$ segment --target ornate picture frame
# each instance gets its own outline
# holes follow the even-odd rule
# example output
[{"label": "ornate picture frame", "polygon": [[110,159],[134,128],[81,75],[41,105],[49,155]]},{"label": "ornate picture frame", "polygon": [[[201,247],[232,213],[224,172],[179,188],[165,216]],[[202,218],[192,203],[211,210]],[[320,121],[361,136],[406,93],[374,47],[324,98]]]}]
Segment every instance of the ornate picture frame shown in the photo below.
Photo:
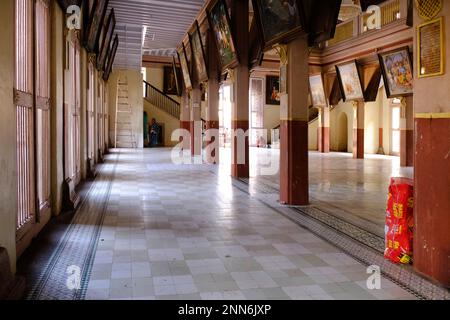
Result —
[{"label": "ornate picture frame", "polygon": [[119,39],[117,33],[116,35],[111,48],[108,57],[108,62],[105,70],[103,74],[103,80],[107,82],[112,71],[112,69],[115,59],[117,52],[117,51],[119,44]]},{"label": "ornate picture frame", "polygon": [[364,86],[362,80],[360,71],[359,66],[356,60],[352,60],[352,61],[341,64],[335,66],[337,75],[338,77],[343,100],[344,102],[351,101],[364,101]]},{"label": "ornate picture frame", "polygon": [[255,16],[259,23],[259,28],[260,28],[265,49],[271,48],[276,44],[286,42],[294,38],[304,31],[302,20],[302,14],[296,0],[285,1],[287,5],[283,5],[281,1],[259,0],[252,0]]},{"label": "ornate picture frame", "polygon": [[326,107],[327,105],[327,101],[325,92],[324,87],[323,77],[321,73],[319,74],[310,75],[309,80],[310,89],[312,105],[315,107]]},{"label": "ornate picture frame", "polygon": [[[439,18],[429,21],[417,26],[417,64],[418,78],[423,78],[443,75],[445,72],[445,64],[444,21],[443,17],[439,17]],[[439,65],[436,65],[435,61],[439,61]],[[435,47],[437,43],[438,47]]]},{"label": "ornate picture frame", "polygon": [[413,94],[413,82],[414,74],[409,47],[404,47],[398,49],[378,54],[379,59],[387,96],[388,98],[392,98],[411,95]]},{"label": "ornate picture frame", "polygon": [[219,60],[223,71],[229,68],[235,67],[239,62],[239,55],[235,44],[234,37],[232,33],[231,22],[226,2],[223,0],[214,0],[210,5],[207,11],[208,20],[216,42],[219,54]]},{"label": "ornate picture frame", "polygon": [[113,39],[116,23],[116,21],[114,9],[112,9],[109,15],[104,31],[104,35],[99,54],[97,58],[97,69],[100,71],[104,71],[107,57],[110,46],[111,48],[111,43]]},{"label": "ornate picture frame", "polygon": [[92,10],[90,14],[89,20],[87,28],[87,32],[86,36],[84,40],[84,46],[89,53],[98,53],[99,49],[99,42],[101,33],[109,2],[109,0],[94,0],[94,4]]},{"label": "ornate picture frame", "polygon": [[200,27],[196,19],[194,26],[192,30],[189,34],[190,45],[192,53],[193,60],[193,64],[195,68],[199,83],[200,82],[207,81],[209,77],[208,76],[208,72],[206,60],[206,56],[203,42],[200,31]]},{"label": "ornate picture frame", "polygon": [[266,105],[280,105],[280,78],[279,76],[267,75],[266,78]]},{"label": "ornate picture frame", "polygon": [[176,86],[177,92],[177,96],[181,96],[182,94],[182,89],[180,81],[180,76],[181,72],[179,67],[177,65],[175,56],[173,56],[173,60],[172,64],[173,72],[175,76]]},{"label": "ornate picture frame", "polygon": [[183,78],[186,89],[190,90],[193,86],[192,85],[191,75],[189,65],[189,63],[187,59],[186,50],[183,42],[181,47],[177,52],[181,67],[182,73]]}]

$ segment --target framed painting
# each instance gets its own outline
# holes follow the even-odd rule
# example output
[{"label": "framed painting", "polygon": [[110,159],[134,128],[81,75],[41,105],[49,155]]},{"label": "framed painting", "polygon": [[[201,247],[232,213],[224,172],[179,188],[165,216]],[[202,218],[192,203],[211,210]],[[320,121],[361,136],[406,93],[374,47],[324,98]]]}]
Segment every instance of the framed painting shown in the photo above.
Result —
[{"label": "framed painting", "polygon": [[176,73],[176,69],[173,68],[173,66],[165,66],[164,69],[164,79],[163,92],[168,95],[178,95],[177,80]]},{"label": "framed painting", "polygon": [[195,68],[198,79],[201,82],[208,80],[208,72],[206,62],[206,57],[205,53],[202,39],[198,22],[196,19],[193,30],[189,35],[191,50]]},{"label": "framed painting", "polygon": [[417,45],[418,77],[421,78],[439,76],[444,74],[445,55],[444,32],[444,25],[443,16],[436,19],[417,26]]},{"label": "framed painting", "polygon": [[105,27],[105,31],[101,47],[99,56],[97,58],[97,69],[100,71],[104,71],[105,65],[106,60],[109,49],[111,46],[111,44],[113,37],[116,24],[116,20],[115,16],[114,9],[112,9],[109,15],[107,23]]},{"label": "framed painting", "polygon": [[173,72],[175,79],[176,91],[178,96],[181,96],[182,94],[182,89],[180,83],[180,77],[181,71],[179,67],[177,67],[176,59],[174,55],[172,65]]},{"label": "framed painting", "polygon": [[192,84],[190,70],[189,65],[186,54],[186,50],[184,44],[185,43],[182,43],[182,47],[178,50],[178,58],[180,62],[183,78],[186,89],[192,89]]},{"label": "framed painting", "polygon": [[296,0],[252,0],[256,18],[259,22],[265,50],[266,49],[272,48],[274,44],[286,42],[294,38],[303,31],[300,11]]},{"label": "framed painting", "polygon": [[92,11],[91,11],[87,28],[87,33],[85,39],[84,45],[86,49],[89,53],[98,53],[99,49],[99,42],[100,36],[106,13],[109,2],[109,0],[94,0]]},{"label": "framed painting", "polygon": [[231,24],[227,6],[224,0],[217,0],[212,2],[212,5],[208,11],[208,17],[210,25],[212,29],[219,53],[219,60],[221,63],[222,70],[232,68],[238,64],[239,60],[231,29]]},{"label": "framed painting", "polygon": [[276,76],[267,76],[266,79],[266,104],[269,105],[280,105],[280,77]]},{"label": "framed painting", "polygon": [[364,101],[364,93],[363,86],[360,73],[357,62],[356,60],[350,62],[342,64],[336,66],[336,70],[339,81],[344,103],[345,101]]},{"label": "framed painting", "polygon": [[411,61],[410,53],[408,47],[404,47],[393,51],[379,54],[379,59],[386,91],[387,97],[392,98],[403,96],[412,95],[413,93],[413,67]]},{"label": "framed painting", "polygon": [[313,75],[309,77],[310,90],[311,94],[312,104],[315,107],[326,107],[327,103],[324,88],[322,75],[320,74],[316,74],[318,75]]},{"label": "framed painting", "polygon": [[119,40],[118,35],[116,35],[113,42],[111,49],[108,56],[108,62],[105,70],[103,74],[103,80],[108,81],[114,62],[119,44]]}]

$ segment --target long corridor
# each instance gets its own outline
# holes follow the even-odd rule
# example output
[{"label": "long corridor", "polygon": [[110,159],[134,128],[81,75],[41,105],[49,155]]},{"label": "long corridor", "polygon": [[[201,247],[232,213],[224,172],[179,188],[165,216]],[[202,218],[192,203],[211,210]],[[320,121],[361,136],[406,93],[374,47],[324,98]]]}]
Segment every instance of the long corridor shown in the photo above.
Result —
[{"label": "long corridor", "polygon": [[[79,249],[77,254],[95,257],[90,263],[88,259],[79,259],[87,264],[79,266],[86,276],[81,282],[79,299],[330,299],[413,299],[416,297],[383,277],[380,290],[367,289],[367,267],[346,254],[285,217],[255,197],[236,187],[231,178],[217,171],[216,167],[205,165],[171,165],[170,149],[122,150],[113,151],[107,158],[107,162],[74,220],[80,215],[86,215],[94,202],[99,207],[103,207],[99,201],[106,199],[104,216],[97,220],[102,231],[84,254]],[[47,290],[58,281],[46,282],[45,272],[34,291],[34,298],[58,298],[68,289],[61,285],[58,290]],[[70,248],[80,248],[81,237],[71,237],[76,242],[71,246],[65,245],[65,255],[74,256]],[[63,271],[68,267],[62,258],[49,263],[55,271],[60,263]],[[46,291],[47,296],[43,297],[37,293]],[[78,232],[76,226],[67,232]]]}]

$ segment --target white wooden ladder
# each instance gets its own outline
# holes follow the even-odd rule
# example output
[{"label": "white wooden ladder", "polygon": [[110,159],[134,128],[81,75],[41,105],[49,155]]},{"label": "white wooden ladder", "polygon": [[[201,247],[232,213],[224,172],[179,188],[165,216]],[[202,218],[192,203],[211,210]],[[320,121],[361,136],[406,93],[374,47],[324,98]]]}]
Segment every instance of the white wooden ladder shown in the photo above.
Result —
[{"label": "white wooden ladder", "polygon": [[117,86],[116,112],[115,133],[115,148],[136,148],[137,146],[135,137],[133,132],[132,113],[132,108],[129,102],[129,93],[128,80],[126,76],[119,76]]}]

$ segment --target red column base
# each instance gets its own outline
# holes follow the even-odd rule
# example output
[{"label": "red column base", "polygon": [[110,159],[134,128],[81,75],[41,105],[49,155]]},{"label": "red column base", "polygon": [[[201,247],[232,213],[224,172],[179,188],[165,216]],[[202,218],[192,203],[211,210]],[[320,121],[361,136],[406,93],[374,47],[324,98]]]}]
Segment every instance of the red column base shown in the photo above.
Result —
[{"label": "red column base", "polygon": [[353,134],[353,158],[356,159],[364,159],[364,129],[354,129]]},{"label": "red column base", "polygon": [[[180,129],[182,129],[187,130],[190,134],[191,132],[191,122],[189,121],[180,121]],[[187,149],[186,150],[191,148],[191,138],[187,141],[184,142],[184,141],[183,137],[180,137],[180,143],[183,142],[182,149],[183,150]]]},{"label": "red column base", "polygon": [[280,203],[288,205],[309,205],[309,184],[308,159],[308,121],[298,121],[282,120],[280,124]]},{"label": "red column base", "polygon": [[[206,154],[206,160],[208,164],[217,164],[219,163],[218,154],[219,150],[212,150],[210,154]],[[206,128],[207,130],[214,129],[219,130],[219,121],[206,121]],[[218,137],[211,137],[211,140],[207,141],[206,142],[206,146],[208,146],[216,142],[215,139],[221,139]],[[219,148],[219,143],[217,143],[217,148]]]},{"label": "red column base", "polygon": [[[232,177],[237,178],[249,178],[250,174],[249,165],[249,140],[247,136],[245,139],[245,150],[239,152],[245,152],[245,155],[241,155],[241,157],[245,157],[245,163],[239,163],[238,159],[238,141],[237,137],[231,138],[234,139],[234,143],[232,145],[232,164],[231,173]],[[232,120],[232,128],[234,132],[241,129],[245,132],[247,132],[249,128],[249,121],[242,121]]]},{"label": "red column base", "polygon": [[449,229],[450,221],[450,119],[415,119],[415,131],[415,199],[414,216],[415,220],[414,237],[414,266],[416,270],[436,280],[445,286],[450,288],[450,234]]},{"label": "red column base", "polygon": [[412,130],[402,130],[401,133],[401,142],[400,163],[401,167],[410,167],[414,166],[414,131]]}]

